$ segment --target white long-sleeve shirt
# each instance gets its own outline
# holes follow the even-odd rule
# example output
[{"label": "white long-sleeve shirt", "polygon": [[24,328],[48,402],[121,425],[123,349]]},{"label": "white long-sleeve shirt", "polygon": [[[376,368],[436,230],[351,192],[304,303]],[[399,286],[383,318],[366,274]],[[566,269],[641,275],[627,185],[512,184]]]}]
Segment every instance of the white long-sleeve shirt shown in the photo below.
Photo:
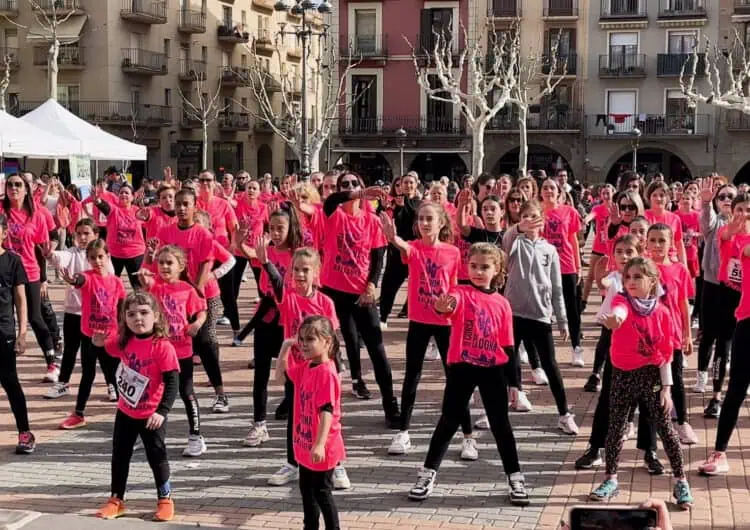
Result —
[{"label": "white long-sleeve shirt", "polygon": [[[86,255],[86,250],[78,247],[72,247],[67,249],[53,252],[49,258],[55,267],[59,269],[66,269],[72,277],[91,268]],[[76,315],[81,315],[81,290],[69,285],[66,290],[64,302],[64,312]],[[112,266],[110,262],[109,269],[113,272]]]}]

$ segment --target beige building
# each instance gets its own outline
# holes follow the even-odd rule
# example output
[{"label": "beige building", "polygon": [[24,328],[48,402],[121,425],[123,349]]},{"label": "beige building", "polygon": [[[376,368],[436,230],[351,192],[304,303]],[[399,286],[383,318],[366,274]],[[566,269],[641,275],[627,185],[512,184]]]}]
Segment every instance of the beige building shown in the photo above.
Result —
[{"label": "beige building", "polygon": [[[124,138],[148,145],[148,162],[132,164],[133,175],[160,176],[163,166],[170,165],[181,174],[196,173],[201,167],[202,135],[201,125],[184,112],[181,92],[195,103],[198,93],[215,94],[221,81],[219,104],[223,111],[208,129],[208,166],[229,171],[247,170],[252,174],[280,174],[296,162],[284,143],[264,123],[242,108],[256,109],[256,101],[249,83],[249,69],[253,62],[252,45],[261,58],[262,67],[269,72],[268,89],[273,93],[274,105],[281,112],[279,89],[280,74],[299,80],[301,54],[294,38],[286,38],[280,62],[273,40],[281,22],[289,29],[300,19],[274,11],[272,0],[57,0],[58,37],[63,45],[59,53],[58,101],[82,118]],[[0,0],[0,12],[14,22],[0,18],[1,44],[13,58],[11,80],[8,92],[8,110],[20,115],[31,110],[49,98],[47,56],[49,44],[34,17],[29,0]],[[54,0],[39,1],[47,16],[51,16]],[[308,96],[309,111],[315,112],[315,94]],[[295,106],[302,93],[294,89]]]}]

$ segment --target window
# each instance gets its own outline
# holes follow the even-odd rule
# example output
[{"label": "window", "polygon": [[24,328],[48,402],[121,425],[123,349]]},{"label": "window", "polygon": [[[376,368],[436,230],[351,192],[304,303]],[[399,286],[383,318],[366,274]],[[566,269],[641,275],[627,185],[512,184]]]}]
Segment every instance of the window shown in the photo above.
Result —
[{"label": "window", "polygon": [[248,67],[247,66],[247,56],[244,54],[242,54],[241,57],[241,66],[244,68]]},{"label": "window", "polygon": [[547,51],[550,53],[556,41],[558,44],[558,53],[560,57],[567,57],[576,52],[576,30],[572,28],[565,28],[560,30],[556,29],[547,32],[546,47]]},{"label": "window", "polygon": [[[426,126],[429,132],[450,132],[453,128],[453,104],[443,101],[436,101],[431,98],[427,98],[427,106],[426,110],[427,122]],[[431,74],[428,79],[431,89],[437,89],[442,87],[437,75]],[[437,92],[437,96],[449,97],[449,94]]]},{"label": "window", "polygon": [[226,27],[231,29],[233,27],[232,18],[232,7],[228,6],[222,6],[222,17],[223,23]]},{"label": "window", "polygon": [[637,92],[634,90],[614,90],[607,93],[607,112],[609,116],[608,126],[608,130],[614,133],[629,133],[632,129],[635,123],[634,116],[637,111]]},{"label": "window", "polygon": [[19,46],[18,34],[17,29],[4,29],[4,40],[3,45],[7,48],[13,48],[17,50]]},{"label": "window", "polygon": [[687,54],[692,53],[697,43],[698,39],[697,32],[668,32],[668,47],[667,52],[672,55]]},{"label": "window", "polygon": [[355,9],[355,34],[354,51],[362,53],[372,53],[376,51],[376,10],[372,9]]},{"label": "window", "polygon": [[206,46],[203,46],[201,49],[201,59],[205,64],[207,61],[208,52]]},{"label": "window", "polygon": [[224,70],[228,69],[230,66],[230,57],[228,52],[224,51],[223,50],[221,57],[222,62],[222,66]]},{"label": "window", "polygon": [[68,106],[72,102],[78,102],[80,98],[80,87],[77,85],[65,85],[59,84],[57,88],[57,98],[60,103],[64,106]]},{"label": "window", "polygon": [[244,98],[241,98],[241,106],[243,109],[247,109],[248,107],[248,100],[246,97],[242,97]]},{"label": "window", "polygon": [[631,33],[611,33],[609,39],[609,71],[629,71],[643,66],[640,59],[638,52],[639,34],[635,32]]},{"label": "window", "polygon": [[170,45],[171,47],[170,39],[164,39],[163,44],[163,50],[164,54],[168,57],[170,56]]},{"label": "window", "polygon": [[352,75],[351,80],[351,91],[353,103],[351,110],[352,121],[351,126],[352,132],[373,132],[377,130],[377,77],[374,75]]},{"label": "window", "polygon": [[137,109],[140,107],[141,99],[140,86],[132,86],[130,94],[131,98],[131,105],[133,109]]},{"label": "window", "polygon": [[436,34],[441,35],[444,39],[449,40],[452,34],[453,19],[453,9],[449,8],[437,8],[433,9],[424,9],[421,11],[420,30],[420,48],[430,51],[434,50],[437,38]]},{"label": "window", "polygon": [[242,10],[241,13],[241,23],[244,29],[245,28],[247,27],[247,12],[244,10]]},{"label": "window", "polygon": [[609,0],[610,10],[611,15],[622,15],[635,14],[640,12],[639,5],[639,0]]},{"label": "window", "polygon": [[665,117],[667,129],[674,132],[685,133],[692,133],[696,127],[695,118],[695,109],[689,108],[688,101],[679,89],[667,90],[665,106]]},{"label": "window", "polygon": [[187,62],[189,60],[190,56],[190,47],[184,45],[179,47],[179,58],[181,63]]},{"label": "window", "polygon": [[171,89],[164,89],[164,105],[168,107],[172,106],[171,105]]}]

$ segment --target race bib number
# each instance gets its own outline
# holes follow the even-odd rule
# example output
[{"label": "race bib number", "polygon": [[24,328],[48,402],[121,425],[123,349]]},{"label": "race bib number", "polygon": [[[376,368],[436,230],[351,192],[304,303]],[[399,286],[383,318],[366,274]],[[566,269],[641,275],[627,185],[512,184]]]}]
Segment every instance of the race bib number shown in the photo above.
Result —
[{"label": "race bib number", "polygon": [[687,231],[683,232],[683,243],[686,247],[691,245],[694,237],[694,233],[691,229]]},{"label": "race bib number", "polygon": [[124,363],[120,363],[116,373],[117,382],[120,396],[131,408],[136,408],[150,380],[149,378],[127,367]]},{"label": "race bib number", "polygon": [[730,282],[741,284],[742,282],[742,272],[741,261],[736,258],[730,258],[728,265],[728,278]]}]

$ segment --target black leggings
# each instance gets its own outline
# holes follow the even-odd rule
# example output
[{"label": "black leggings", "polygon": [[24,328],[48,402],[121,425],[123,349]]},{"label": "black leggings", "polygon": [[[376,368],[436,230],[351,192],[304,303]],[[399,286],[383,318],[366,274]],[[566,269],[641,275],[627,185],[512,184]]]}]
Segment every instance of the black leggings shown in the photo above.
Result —
[{"label": "black leggings", "polygon": [[299,486],[303,501],[304,521],[303,530],[319,530],[319,520],[322,513],[326,530],[340,530],[338,514],[333,495],[333,469],[324,471],[315,471],[299,466]]},{"label": "black leggings", "polygon": [[28,411],[25,396],[20,383],[17,372],[15,347],[16,345],[16,339],[12,336],[0,336],[0,384],[6,393],[13,414],[15,419],[17,429],[19,433],[25,432],[29,431],[29,426]]},{"label": "black leggings", "polygon": [[165,442],[166,434],[166,420],[159,429],[151,430],[146,428],[147,419],[140,420],[132,418],[121,411],[117,410],[114,424],[112,457],[111,466],[111,495],[119,499],[124,499],[134,445],[138,436],[142,439],[147,459],[153,473],[158,494],[160,498],[167,496],[163,494],[165,490],[169,491],[170,470]]},{"label": "black leggings", "polygon": [[[405,432],[409,429],[419,382],[421,377],[424,360],[430,338],[434,337],[440,354],[444,369],[446,369],[446,362],[450,338],[450,326],[433,325],[410,321],[406,339],[406,366],[401,395],[401,419],[400,430]],[[465,414],[461,421],[462,430],[463,434],[468,435],[472,433],[472,426],[468,402]]]},{"label": "black leggings", "polygon": [[[79,416],[83,416],[92,388],[96,373],[96,364],[98,360],[104,374],[110,374],[109,375],[109,380],[114,381],[115,375],[119,360],[108,355],[102,347],[95,346],[90,337],[83,335],[81,338],[81,379],[79,385],[75,411]],[[117,391],[117,384],[115,388]]]},{"label": "black leggings", "polygon": [[294,405],[294,385],[285,375],[284,394],[284,400],[288,402],[288,415],[286,433],[286,445],[287,461],[291,466],[298,467],[298,464],[294,455],[293,444]]},{"label": "black leggings", "polygon": [[232,270],[227,273],[226,275],[219,279],[219,283],[221,294],[221,299],[224,309],[224,314],[230,321],[232,331],[237,332],[240,328],[240,323],[238,306],[237,302],[244,273],[248,261],[247,257],[235,256],[236,263]]},{"label": "black leggings", "polygon": [[[530,340],[538,353],[541,366],[549,380],[549,385],[555,400],[559,414],[564,416],[568,411],[568,407],[563,380],[555,358],[554,343],[551,324],[520,317],[513,317],[513,325],[516,354],[518,359],[518,347],[522,340]],[[519,385],[521,388],[521,362],[516,362]]]},{"label": "black leggings", "polygon": [[[64,346],[61,367],[58,382],[68,384],[75,366],[76,360],[82,339],[81,326],[81,315],[65,313],[63,319]],[[99,363],[107,384],[115,384],[114,372],[110,373],[108,361],[108,356],[98,356]]]},{"label": "black leggings", "polygon": [[390,364],[386,356],[376,305],[360,306],[357,302],[359,295],[339,291],[325,286],[321,291],[332,299],[339,320],[344,341],[352,380],[361,380],[362,376],[359,346],[359,335],[363,339],[372,363],[376,381],[380,390],[383,403],[390,406],[394,399],[392,374]]},{"label": "black leggings", "polygon": [[25,291],[27,302],[27,313],[29,322],[35,334],[38,343],[45,357],[48,366],[55,362],[54,353],[54,345],[50,331],[41,314],[41,304],[40,281],[30,282],[25,284]]},{"label": "black leggings", "polygon": [[428,452],[424,464],[425,468],[438,471],[451,440],[464,416],[474,390],[478,388],[503,465],[506,476],[520,471],[520,467],[515,439],[508,415],[508,398],[505,366],[481,367],[466,363],[448,364],[441,415],[431,439]]},{"label": "black leggings", "polygon": [[671,388],[671,394],[674,406],[675,415],[677,416],[677,420],[680,425],[684,424],[687,420],[687,402],[683,377],[683,352],[680,350],[674,350],[671,366],[673,381]]},{"label": "black leggings", "polygon": [[595,355],[592,370],[592,374],[600,375],[600,374],[609,355],[609,352],[611,340],[611,331],[601,325],[601,332],[600,337],[595,348]]},{"label": "black leggings", "polygon": [[141,286],[139,280],[136,274],[141,268],[142,263],[144,259],[144,255],[142,255],[130,258],[119,258],[112,256],[111,258],[115,276],[119,278],[124,267],[127,270],[128,278],[133,289],[137,289]]},{"label": "black leggings", "polygon": [[214,389],[223,386],[223,381],[221,369],[219,361],[220,353],[218,342],[216,338],[216,330],[215,326],[216,320],[219,316],[219,309],[220,301],[218,296],[207,300],[207,319],[192,342],[194,355],[199,355],[203,367]]},{"label": "black leggings", "polygon": [[193,378],[194,366],[191,358],[179,359],[180,372],[179,375],[179,393],[185,407],[189,428],[189,435],[200,435],[200,409],[198,400],[194,390]]},{"label": "black leggings", "polygon": [[408,275],[408,266],[402,262],[400,251],[389,245],[388,250],[386,266],[381,287],[379,313],[381,322],[386,322],[392,310],[397,293]]},{"label": "black leggings", "polygon": [[253,374],[253,415],[255,423],[266,421],[267,412],[268,386],[273,358],[278,357],[283,341],[283,329],[279,323],[278,310],[272,323],[260,323],[256,326],[253,344],[255,367]]},{"label": "black leggings", "polygon": [[750,382],[750,357],[747,352],[750,347],[750,319],[743,319],[737,323],[732,345],[732,350],[729,380],[718,423],[715,445],[715,451],[726,451],[733,431],[736,425],[740,409],[746,397],[746,393]]},{"label": "black leggings", "polygon": [[[56,347],[61,340],[60,332],[60,328],[57,320],[57,316],[48,297],[42,297],[41,302],[41,315],[50,333],[53,344]],[[58,364],[61,360],[56,349],[55,354],[55,359]]]},{"label": "black leggings", "polygon": [[713,392],[721,392],[726,372],[726,364],[729,357],[730,347],[736,324],[734,312],[739,303],[740,296],[739,292],[725,285],[704,281],[701,312],[702,318],[702,332],[701,339],[698,349],[698,371],[707,372],[711,359],[711,350],[715,343],[713,370]]},{"label": "black leggings", "polygon": [[568,323],[568,327],[571,344],[574,348],[580,346],[581,338],[581,305],[580,290],[578,287],[578,274],[575,273],[571,274],[562,274],[562,281],[563,295]]}]

